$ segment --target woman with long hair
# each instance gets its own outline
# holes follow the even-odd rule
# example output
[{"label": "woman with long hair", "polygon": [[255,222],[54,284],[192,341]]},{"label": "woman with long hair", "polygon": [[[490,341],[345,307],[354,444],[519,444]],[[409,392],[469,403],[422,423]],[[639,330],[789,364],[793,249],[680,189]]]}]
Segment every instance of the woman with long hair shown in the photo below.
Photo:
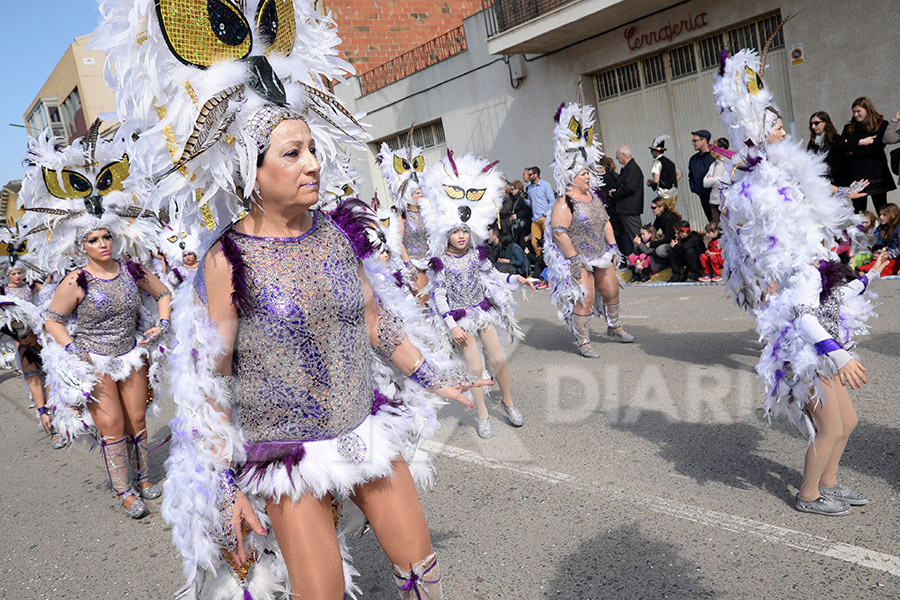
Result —
[{"label": "woman with long hair", "polygon": [[871,100],[864,96],[852,101],[852,117],[836,140],[833,149],[833,159],[838,168],[834,184],[840,187],[847,187],[854,181],[869,180],[869,185],[863,190],[866,195],[853,199],[854,210],[858,213],[864,212],[871,196],[876,213],[887,201],[887,193],[897,188],[889,169],[884,151],[885,147],[884,136],[889,123],[875,108]]}]

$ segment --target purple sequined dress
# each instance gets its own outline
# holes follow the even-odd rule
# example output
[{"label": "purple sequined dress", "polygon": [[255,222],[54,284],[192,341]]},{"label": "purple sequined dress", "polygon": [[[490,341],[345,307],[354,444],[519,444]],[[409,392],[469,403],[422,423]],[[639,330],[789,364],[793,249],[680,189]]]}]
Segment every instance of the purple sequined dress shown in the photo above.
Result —
[{"label": "purple sequined dress", "polygon": [[429,256],[427,232],[423,222],[420,210],[415,211],[407,210],[405,214],[405,222],[403,242],[412,263],[420,270],[426,270]]}]

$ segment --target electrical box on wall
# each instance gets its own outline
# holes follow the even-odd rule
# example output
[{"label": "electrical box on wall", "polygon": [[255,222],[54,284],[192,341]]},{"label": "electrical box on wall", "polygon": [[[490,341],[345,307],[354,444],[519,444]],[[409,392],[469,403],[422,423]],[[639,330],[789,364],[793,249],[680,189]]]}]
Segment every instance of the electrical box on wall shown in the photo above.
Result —
[{"label": "electrical box on wall", "polygon": [[509,59],[509,66],[511,78],[515,81],[519,81],[525,78],[525,63],[522,55],[512,55]]}]

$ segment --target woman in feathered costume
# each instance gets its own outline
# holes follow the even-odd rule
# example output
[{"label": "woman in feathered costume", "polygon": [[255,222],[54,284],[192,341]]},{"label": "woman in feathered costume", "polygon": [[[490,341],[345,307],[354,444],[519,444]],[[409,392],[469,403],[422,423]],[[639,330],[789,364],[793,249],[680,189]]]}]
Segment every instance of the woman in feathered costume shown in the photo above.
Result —
[{"label": "woman in feathered costume", "polygon": [[[522,335],[514,316],[515,308],[514,289],[524,284],[534,290],[533,284],[525,278],[501,273],[494,268],[486,244],[490,223],[498,217],[502,199],[502,180],[495,163],[469,154],[457,159],[449,149],[447,157],[432,167],[426,177],[426,198],[421,205],[432,256],[429,266],[429,291],[432,297],[433,311],[444,323],[448,337],[460,348],[468,365],[470,375],[477,376],[483,372],[484,366],[476,338],[480,338],[501,391],[504,410],[512,425],[518,427],[524,425],[524,417],[513,402],[506,361],[497,329],[501,327],[517,338]],[[475,389],[473,393],[477,409],[477,432],[483,439],[493,435],[483,390]]]},{"label": "woman in feathered costume", "polygon": [[824,162],[785,137],[783,125],[763,79],[766,49],[760,58],[753,50],[744,50],[726,60],[715,85],[717,103],[732,141],[731,167],[727,169],[733,180],[724,197],[723,242],[727,283],[737,302],[755,314],[760,339],[766,343],[757,371],[766,388],[766,415],[786,414],[810,440],[802,479],[795,505],[797,510],[825,515],[849,514],[850,506],[869,502],[864,495],[839,485],[837,478],[839,460],[858,420],[847,391],[866,382],[862,365],[849,350],[854,346],[853,335],[866,332],[865,320],[872,314],[872,305],[864,293],[868,284],[877,274],[859,280],[836,259],[835,240],[845,231],[855,231],[859,221],[846,198],[853,190],[832,194]]},{"label": "woman in feathered costume", "polygon": [[562,195],[552,209],[549,227],[553,235],[545,237],[544,245],[553,302],[557,307],[560,320],[567,324],[575,336],[579,354],[589,358],[600,358],[590,343],[590,322],[594,314],[605,317],[608,335],[622,342],[634,342],[634,337],[622,328],[619,318],[619,281],[615,268],[618,251],[608,214],[596,191],[603,179],[597,169],[602,155],[600,144],[593,136],[594,118],[593,107],[576,103],[562,103],[555,117],[555,158],[552,166],[557,189]]},{"label": "woman in feathered costume", "polygon": [[[41,268],[48,273],[64,274],[71,263],[78,267],[62,279],[47,310],[44,328],[50,336],[41,353],[50,386],[55,425],[66,440],[89,432],[91,423],[96,426],[110,484],[129,517],[139,518],[148,512],[141,498],[158,498],[162,491],[148,479],[148,454],[146,420],[148,401],[148,346],[168,330],[171,297],[165,286],[138,263],[118,259],[127,252],[143,255],[159,229],[155,215],[136,203],[143,196],[139,184],[129,178],[129,164],[121,141],[98,140],[99,120],[85,138],[64,149],[56,148],[48,132],[30,143],[21,197],[27,216],[36,217],[27,231],[34,242],[42,231],[47,238],[33,245]],[[160,320],[153,326],[137,329],[142,300],[141,291],[158,301]],[[77,313],[77,321],[68,322]]]},{"label": "woman in feathered costume", "polygon": [[107,50],[123,129],[139,133],[135,148],[144,148],[141,170],[158,182],[158,200],[182,207],[186,226],[224,224],[203,258],[192,287],[179,290],[175,300],[178,343],[171,356],[172,382],[177,409],[163,511],[183,560],[187,584],[180,592],[188,598],[340,598],[358,593],[344,540],[335,530],[332,501],[352,500],[363,511],[394,567],[393,572],[400,598],[441,597],[441,578],[415,484],[428,485],[433,470],[418,444],[436,429],[437,394],[471,405],[461,391],[474,382],[447,359],[422,348],[404,317],[417,309],[399,300],[393,276],[367,275],[360,261],[372,253],[367,232],[375,225],[359,201],[345,201],[330,214],[313,208],[334,195],[322,182],[346,182],[343,144],[360,145],[348,132],[362,136],[359,126],[322,83],[340,80],[353,69],[337,57],[335,24],[304,1],[268,0],[234,3],[227,0],[139,0],[134,3],[102,2],[97,44]]}]

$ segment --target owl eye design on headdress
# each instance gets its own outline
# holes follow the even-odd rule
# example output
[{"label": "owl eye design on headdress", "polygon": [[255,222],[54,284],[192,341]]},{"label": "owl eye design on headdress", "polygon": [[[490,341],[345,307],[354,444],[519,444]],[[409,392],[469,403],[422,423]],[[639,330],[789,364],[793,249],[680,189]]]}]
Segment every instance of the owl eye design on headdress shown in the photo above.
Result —
[{"label": "owl eye design on headdress", "polygon": [[749,67],[745,65],[745,73],[747,77],[747,89],[752,95],[757,95],[764,86],[762,79],[758,73]]},{"label": "owl eye design on headdress", "polygon": [[569,120],[568,128],[571,133],[570,140],[574,142],[584,141],[585,144],[589,145],[593,145],[593,125],[592,125],[582,130],[582,123],[574,116]]},{"label": "owl eye design on headdress", "polygon": [[129,164],[127,154],[121,160],[108,164],[100,170],[95,182],[91,182],[85,174],[69,169],[63,169],[61,175],[54,169],[42,168],[44,182],[49,193],[56,198],[67,200],[85,198],[94,194],[104,196],[113,191],[121,191],[123,187],[123,182],[129,175]]},{"label": "owl eye design on headdress", "polygon": [[288,57],[293,47],[296,36],[296,28],[293,0],[262,0],[257,8],[256,23],[257,31],[262,41],[269,45],[265,54],[277,53]]},{"label": "owl eye design on headdress", "polygon": [[156,0],[155,5],[161,29],[166,42],[173,54],[183,63],[201,68],[206,68],[222,60],[238,60],[249,56],[252,46],[252,38],[250,25],[238,7],[229,0]]}]

